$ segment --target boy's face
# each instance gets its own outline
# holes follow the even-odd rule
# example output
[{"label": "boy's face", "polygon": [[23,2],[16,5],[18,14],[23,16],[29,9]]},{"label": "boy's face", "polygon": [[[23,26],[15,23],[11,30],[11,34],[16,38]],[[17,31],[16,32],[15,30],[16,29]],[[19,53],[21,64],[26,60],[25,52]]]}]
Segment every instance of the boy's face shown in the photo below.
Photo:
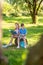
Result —
[{"label": "boy's face", "polygon": [[24,26],[25,25],[21,26],[23,30]]}]

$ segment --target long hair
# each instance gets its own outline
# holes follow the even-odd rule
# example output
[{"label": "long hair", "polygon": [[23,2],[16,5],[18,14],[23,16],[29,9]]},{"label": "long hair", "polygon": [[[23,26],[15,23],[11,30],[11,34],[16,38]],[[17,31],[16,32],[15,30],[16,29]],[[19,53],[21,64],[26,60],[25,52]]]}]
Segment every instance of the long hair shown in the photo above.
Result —
[{"label": "long hair", "polygon": [[[14,23],[18,25],[18,30],[19,28],[19,23]],[[15,29],[16,29],[16,28],[15,27]]]}]

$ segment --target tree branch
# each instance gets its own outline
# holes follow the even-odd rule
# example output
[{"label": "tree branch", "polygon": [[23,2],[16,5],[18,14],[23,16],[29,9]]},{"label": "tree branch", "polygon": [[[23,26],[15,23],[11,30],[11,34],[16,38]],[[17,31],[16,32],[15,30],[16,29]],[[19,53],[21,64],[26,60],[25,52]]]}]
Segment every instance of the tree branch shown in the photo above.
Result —
[{"label": "tree branch", "polygon": [[32,15],[31,4],[28,2],[28,6],[30,11],[31,17]]},{"label": "tree branch", "polygon": [[32,12],[31,8],[33,5],[29,0],[25,0],[25,1],[28,5],[30,12],[30,13],[32,17]]},{"label": "tree branch", "polygon": [[25,0],[26,3],[28,3],[33,6],[33,5],[29,0]]},{"label": "tree branch", "polygon": [[36,13],[37,13],[40,7],[43,0],[41,0],[36,11]]}]

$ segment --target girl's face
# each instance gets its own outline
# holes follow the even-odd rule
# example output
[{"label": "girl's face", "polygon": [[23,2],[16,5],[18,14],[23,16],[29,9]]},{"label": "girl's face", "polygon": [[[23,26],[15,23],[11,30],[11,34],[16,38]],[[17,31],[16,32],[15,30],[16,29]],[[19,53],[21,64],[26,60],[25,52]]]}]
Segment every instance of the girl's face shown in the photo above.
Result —
[{"label": "girl's face", "polygon": [[19,25],[17,24],[15,24],[15,28],[19,28]]}]

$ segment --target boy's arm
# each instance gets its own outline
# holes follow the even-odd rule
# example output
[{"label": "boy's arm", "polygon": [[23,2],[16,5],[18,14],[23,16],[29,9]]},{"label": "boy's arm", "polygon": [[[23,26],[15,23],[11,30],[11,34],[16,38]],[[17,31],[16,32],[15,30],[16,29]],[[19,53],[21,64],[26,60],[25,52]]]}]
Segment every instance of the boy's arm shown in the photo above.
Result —
[{"label": "boy's arm", "polygon": [[27,35],[27,30],[25,29],[24,37],[25,36]]}]

